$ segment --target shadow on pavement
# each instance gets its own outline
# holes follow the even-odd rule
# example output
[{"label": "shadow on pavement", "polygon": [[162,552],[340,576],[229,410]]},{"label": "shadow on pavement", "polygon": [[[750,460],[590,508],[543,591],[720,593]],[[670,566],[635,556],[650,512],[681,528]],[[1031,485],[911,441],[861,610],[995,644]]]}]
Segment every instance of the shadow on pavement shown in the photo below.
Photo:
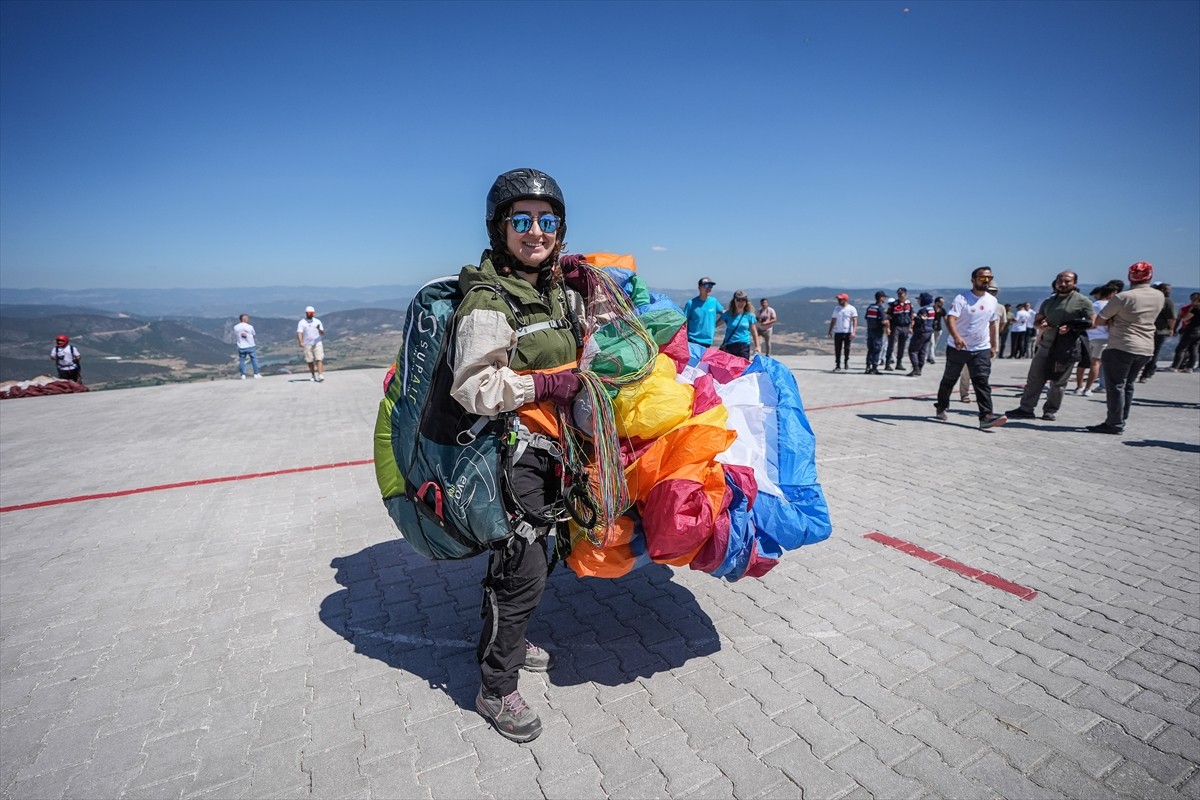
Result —
[{"label": "shadow on pavement", "polygon": [[[355,651],[425,679],[431,687],[442,689],[462,707],[472,707],[479,677],[474,653],[480,629],[481,581],[486,565],[485,555],[462,561],[430,561],[415,553],[401,538],[369,547],[331,562],[337,582],[345,588],[325,597],[318,612],[322,622],[354,645]],[[581,579],[560,563],[551,574],[543,599],[530,624],[528,638],[552,651],[557,662],[546,678],[554,685],[574,685],[589,681],[613,687],[683,665],[692,658],[707,656],[720,649],[720,640],[712,622],[687,588],[671,581],[672,568],[653,563],[619,579]]]},{"label": "shadow on pavement", "polygon": [[1139,397],[1135,395],[1131,405],[1136,406],[1167,408],[1200,409],[1200,403],[1149,399]]},{"label": "shadow on pavement", "polygon": [[1191,444],[1182,442],[1159,440],[1142,440],[1138,441],[1124,441],[1123,445],[1134,447],[1155,447],[1173,450],[1186,453],[1200,453],[1200,445]]}]

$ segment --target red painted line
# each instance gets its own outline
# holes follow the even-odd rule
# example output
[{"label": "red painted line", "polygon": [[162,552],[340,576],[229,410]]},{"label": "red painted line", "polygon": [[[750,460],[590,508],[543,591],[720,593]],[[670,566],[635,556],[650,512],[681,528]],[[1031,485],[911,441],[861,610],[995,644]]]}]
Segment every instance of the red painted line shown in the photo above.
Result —
[{"label": "red painted line", "polygon": [[353,466],[359,466],[373,463],[373,459],[342,462],[239,475],[202,479],[176,483],[157,485],[103,493],[62,498],[8,506],[0,507],[0,513],[94,500],[126,496],[135,494],[204,485],[261,478]]},{"label": "red painted line", "polygon": [[877,532],[864,533],[864,537],[925,560],[969,578],[1014,595],[1023,600],[1031,600],[1037,596],[1036,591],[1007,580],[993,574],[969,566],[950,558],[939,555],[909,542]]}]

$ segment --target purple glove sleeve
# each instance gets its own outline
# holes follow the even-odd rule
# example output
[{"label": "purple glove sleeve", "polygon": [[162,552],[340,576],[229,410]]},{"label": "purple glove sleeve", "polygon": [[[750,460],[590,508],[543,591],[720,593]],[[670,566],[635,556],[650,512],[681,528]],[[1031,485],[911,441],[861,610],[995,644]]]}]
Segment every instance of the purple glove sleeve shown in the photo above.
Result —
[{"label": "purple glove sleeve", "polygon": [[582,255],[574,254],[562,255],[558,262],[563,274],[564,280],[569,286],[577,291],[586,298],[589,296],[590,286],[588,275],[586,271],[587,262]]},{"label": "purple glove sleeve", "polygon": [[535,400],[550,400],[559,405],[565,406],[570,405],[581,388],[581,382],[574,370],[552,373],[534,373]]}]

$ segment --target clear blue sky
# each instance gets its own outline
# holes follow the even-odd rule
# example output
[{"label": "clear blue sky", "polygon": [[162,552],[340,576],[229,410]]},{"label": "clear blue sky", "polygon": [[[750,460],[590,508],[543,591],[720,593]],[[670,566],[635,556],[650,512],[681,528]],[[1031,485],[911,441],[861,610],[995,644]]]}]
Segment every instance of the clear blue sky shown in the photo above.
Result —
[{"label": "clear blue sky", "polygon": [[567,195],[571,250],[632,252],[651,286],[688,287],[706,273],[725,287],[964,285],[971,267],[990,263],[1001,285],[1044,285],[1061,268],[1077,269],[1084,283],[1121,275],[1132,260],[1151,260],[1159,277],[1187,285],[1200,284],[1200,2],[492,3],[42,2],[0,1],[0,285],[7,287],[199,287],[418,283],[476,260],[486,242],[482,220],[485,193],[498,172],[527,164],[554,174]]}]

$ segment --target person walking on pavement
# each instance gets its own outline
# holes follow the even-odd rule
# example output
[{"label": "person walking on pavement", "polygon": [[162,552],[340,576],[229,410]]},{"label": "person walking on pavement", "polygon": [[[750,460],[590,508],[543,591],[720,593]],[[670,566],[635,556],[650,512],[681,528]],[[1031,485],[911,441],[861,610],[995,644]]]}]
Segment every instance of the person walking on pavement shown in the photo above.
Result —
[{"label": "person walking on pavement", "polygon": [[919,295],[919,306],[914,316],[913,323],[912,336],[909,346],[909,354],[911,369],[907,376],[921,376],[926,361],[928,346],[933,334],[933,328],[936,312],[933,303],[932,293],[924,292]]},{"label": "person walking on pavement", "polygon": [[[1101,370],[1102,355],[1108,344],[1108,326],[1094,326],[1087,331],[1087,361],[1080,364],[1075,393],[1084,396],[1091,396],[1094,389],[1098,390],[1103,387],[1097,385]],[[1090,294],[1093,299],[1093,315],[1098,315],[1115,292],[1115,288],[1107,284],[1093,289]]]},{"label": "person walking on pavement", "polygon": [[312,305],[305,308],[305,317],[299,321],[297,328],[297,339],[303,351],[305,360],[310,371],[310,380],[314,382],[323,382],[323,364],[324,356],[322,338],[325,332],[321,320],[315,317],[315,309]]},{"label": "person walking on pavement", "polygon": [[[543,595],[549,571],[548,537],[557,524],[562,497],[561,450],[542,444],[533,435],[546,439],[536,420],[554,418],[555,406],[570,407],[582,384],[573,366],[578,354],[572,322],[572,295],[566,283],[583,268],[581,256],[560,257],[567,230],[564,194],[551,176],[536,169],[514,169],[497,177],[486,197],[485,225],[491,247],[482,254],[479,265],[464,266],[458,279],[465,296],[457,314],[451,396],[468,413],[486,417],[516,411],[527,445],[512,464],[509,489],[500,496],[512,521],[513,535],[492,547],[484,581],[483,624],[476,652],[480,681],[475,708],[502,736],[517,742],[531,741],[542,733],[542,722],[517,689],[520,669],[546,672],[554,665],[550,653],[526,640],[527,626]],[[500,291],[468,291],[477,286],[498,287]],[[537,329],[518,337],[517,329]]]},{"label": "person walking on pavement", "polygon": [[55,340],[55,345],[52,349],[50,355],[51,360],[55,362],[58,379],[73,381],[82,385],[81,372],[81,356],[77,347],[71,344],[68,336],[60,333]]},{"label": "person walking on pavement", "polygon": [[1165,298],[1163,308],[1155,322],[1154,348],[1152,356],[1143,368],[1137,382],[1144,383],[1156,373],[1159,353],[1165,341],[1176,333],[1177,316],[1174,304],[1170,299],[1172,286],[1168,283],[1156,283],[1151,286],[1162,292]]},{"label": "person walking on pavement", "polygon": [[240,380],[246,380],[245,368],[248,359],[250,362],[254,378],[261,378],[260,370],[256,352],[256,333],[254,328],[249,322],[250,317],[246,313],[239,316],[239,322],[233,326],[233,335],[238,348],[239,370]]},{"label": "person walking on pavement", "polygon": [[897,291],[897,297],[888,307],[889,336],[884,370],[893,370],[893,362],[898,369],[902,369],[901,362],[906,351],[908,341],[912,326],[913,308],[907,297],[907,291],[905,287],[899,287]]},{"label": "person walking on pavement", "polygon": [[994,413],[989,382],[992,356],[997,352],[998,334],[996,325],[997,301],[987,290],[993,279],[993,270],[987,266],[980,266],[971,273],[972,289],[957,295],[947,311],[946,322],[951,337],[945,355],[946,362],[935,405],[935,417],[941,421],[946,421],[951,394],[962,370],[967,368],[975,389],[979,413],[979,426],[982,431],[1004,425],[1008,418]]},{"label": "person walking on pavement", "polygon": [[1109,326],[1109,344],[1102,356],[1106,392],[1107,412],[1105,422],[1087,427],[1088,432],[1119,435],[1123,433],[1131,408],[1137,376],[1154,351],[1155,322],[1166,300],[1164,294],[1149,285],[1153,275],[1152,265],[1146,262],[1137,262],[1129,267],[1128,278],[1131,288],[1115,295],[1096,317],[1095,324]]},{"label": "person walking on pavement", "polygon": [[1190,373],[1197,364],[1200,347],[1200,292],[1195,292],[1190,295],[1190,303],[1180,309],[1176,328],[1179,333],[1179,340],[1171,367],[1163,371]]},{"label": "person walking on pavement", "polygon": [[881,374],[879,370],[880,360],[883,353],[883,343],[888,331],[886,293],[878,290],[875,294],[875,302],[867,306],[864,313],[867,329],[867,345],[866,368],[864,374]]},{"label": "person walking on pavement", "polygon": [[710,294],[716,283],[709,277],[703,277],[698,282],[698,295],[687,301],[682,310],[687,321],[687,334],[689,342],[706,347],[712,347],[717,320],[724,310],[719,301]]},{"label": "person walking on pavement", "polygon": [[843,293],[836,296],[837,304],[830,319],[827,336],[834,339],[835,353],[835,372],[849,370],[849,363],[850,345],[857,332],[857,311],[853,305],[849,304],[849,298],[848,294]]},{"label": "person walking on pavement", "polygon": [[769,357],[771,349],[770,343],[772,330],[777,321],[777,313],[769,304],[768,298],[761,298],[759,309],[756,316],[757,320],[756,328],[758,335],[760,351],[763,355]]},{"label": "person walking on pavement", "polygon": [[1018,407],[1005,413],[1011,419],[1035,419],[1037,404],[1048,382],[1050,388],[1042,408],[1042,420],[1053,421],[1062,404],[1065,388],[1070,378],[1073,366],[1078,360],[1079,338],[1085,335],[1094,318],[1092,302],[1077,290],[1077,274],[1068,270],[1058,273],[1053,284],[1055,293],[1043,301],[1034,319],[1034,326],[1042,335],[1029,366],[1026,382]]},{"label": "person walking on pavement", "polygon": [[934,311],[933,334],[928,345],[927,364],[936,364],[936,360],[935,356],[944,328],[944,320],[945,314],[944,299],[941,295],[934,298]]}]

